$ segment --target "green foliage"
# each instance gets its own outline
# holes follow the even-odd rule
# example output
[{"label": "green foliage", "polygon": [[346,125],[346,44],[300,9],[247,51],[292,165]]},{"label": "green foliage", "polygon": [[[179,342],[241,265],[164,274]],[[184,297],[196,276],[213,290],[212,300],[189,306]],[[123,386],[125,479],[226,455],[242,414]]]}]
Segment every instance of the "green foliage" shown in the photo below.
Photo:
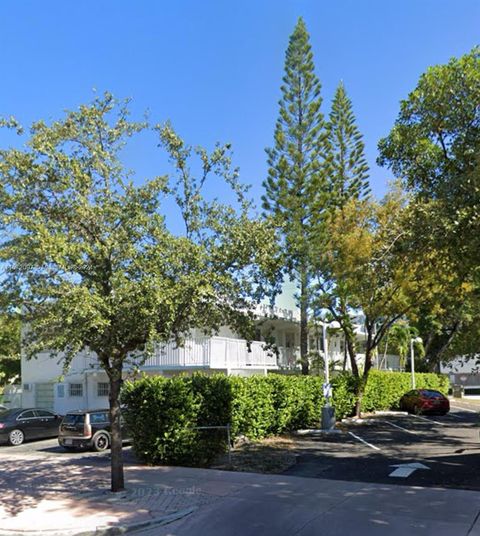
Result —
[{"label": "green foliage", "polygon": [[308,286],[311,272],[309,262],[310,239],[313,231],[312,223],[323,204],[320,200],[324,192],[323,156],[325,139],[325,122],[321,110],[320,83],[314,71],[314,64],[309,37],[304,21],[300,17],[290,38],[285,58],[285,72],[281,89],[279,116],[275,126],[274,146],[266,150],[268,158],[268,176],[264,183],[265,193],[262,197],[263,206],[265,213],[271,215],[279,231],[282,242],[286,269],[299,288],[298,299],[301,317],[300,336],[300,347],[302,370],[304,374],[308,373],[307,338]]},{"label": "green foliage", "polygon": [[[140,458],[149,463],[201,465],[208,464],[219,453],[225,451],[227,447],[225,430],[199,430],[198,427],[231,425],[232,438],[245,436],[253,440],[305,428],[319,427],[324,403],[323,392],[323,378],[316,376],[294,376],[275,374],[265,376],[240,377],[220,375],[209,376],[199,373],[190,377],[180,376],[169,379],[155,376],[148,376],[133,382],[125,382],[122,393],[122,402],[129,408],[124,412],[133,440],[133,447]],[[363,401],[363,411],[397,409],[400,397],[410,389],[411,374],[371,371]],[[332,378],[333,399],[337,420],[352,415],[356,401],[356,389],[358,380],[347,372]],[[438,389],[446,394],[448,390],[448,377],[432,374],[416,374],[418,388]]]},{"label": "green foliage", "polygon": [[[6,275],[1,282],[2,291],[16,298],[27,329],[23,342],[26,355],[30,357],[46,349],[62,357],[67,368],[72,358],[85,348],[94,351],[110,380],[110,406],[112,422],[112,467],[120,468],[120,410],[117,399],[124,363],[130,361],[141,364],[158,342],[180,341],[195,328],[211,333],[226,325],[247,337],[252,335],[254,311],[275,278],[276,262],[274,233],[267,222],[253,218],[236,170],[231,168],[230,147],[217,145],[212,153],[200,148],[192,152],[169,125],[158,128],[160,146],[166,150],[174,169],[172,174],[137,183],[122,161],[122,151],[132,136],[147,129],[148,125],[130,120],[128,103],[121,103],[107,93],[50,124],[40,121],[31,126],[29,140],[20,149],[0,149],[0,262],[4,262]],[[236,206],[204,201],[202,187],[211,176],[226,185],[238,196]],[[185,234],[175,234],[166,226],[165,205],[172,209],[172,204],[184,218]],[[200,178],[193,175],[199,162],[190,162],[190,156],[200,159]],[[172,444],[160,455],[168,457],[177,437],[169,436]],[[115,489],[123,488],[123,478],[111,486]],[[17,128],[15,121],[4,122],[0,125]]]},{"label": "green foliage", "polygon": [[133,383],[125,382],[122,393],[122,400],[131,411],[124,411],[125,421],[133,441],[135,452],[141,459],[150,463],[191,463],[195,458],[195,447],[199,435],[195,428],[200,404],[200,400],[194,393],[188,380],[181,377],[167,379],[160,376],[144,378]]},{"label": "green foliage", "polygon": [[0,315],[0,382],[6,382],[20,376],[21,363],[20,352],[20,341],[21,329],[20,318],[16,315],[5,313]]},{"label": "green foliage", "polygon": [[350,373],[344,372],[334,377],[331,382],[333,390],[333,397],[332,405],[334,406],[336,414],[336,418],[339,419],[353,415],[353,413],[357,397],[356,397],[358,382],[359,380]]},{"label": "green foliage", "polygon": [[414,198],[414,211],[411,226],[416,239],[411,254],[421,256],[426,253],[439,259],[431,269],[435,270],[439,283],[429,302],[419,307],[414,319],[426,344],[426,359],[432,368],[453,355],[452,350],[464,355],[471,352],[471,335],[479,321],[478,292],[480,285],[480,222],[478,215],[480,208],[480,76],[480,49],[477,47],[460,58],[452,58],[447,64],[430,67],[420,78],[415,88],[401,104],[399,115],[389,135],[379,142],[379,163],[389,167],[397,176],[402,178]]},{"label": "green foliage", "polygon": [[[398,410],[400,398],[411,389],[411,373],[390,372],[371,370],[362,401],[362,410],[368,412],[376,410]],[[448,393],[449,381],[447,376],[430,373],[418,373],[415,375],[416,383],[416,388],[423,389],[421,388],[438,390],[446,395]]]},{"label": "green foliage", "polygon": [[335,93],[329,118],[327,129],[326,175],[330,194],[329,205],[340,208],[352,198],[361,198],[369,194],[368,173],[369,169],[364,152],[363,137],[357,127],[351,101],[348,97],[343,83],[340,83]]}]

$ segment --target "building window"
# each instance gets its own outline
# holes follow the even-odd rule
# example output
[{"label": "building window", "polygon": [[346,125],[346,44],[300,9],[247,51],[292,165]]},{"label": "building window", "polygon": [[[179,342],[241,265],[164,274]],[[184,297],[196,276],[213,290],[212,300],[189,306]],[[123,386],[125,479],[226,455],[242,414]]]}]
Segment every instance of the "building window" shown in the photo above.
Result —
[{"label": "building window", "polygon": [[57,387],[57,397],[60,398],[64,398],[65,394],[65,386],[62,384],[58,384]]},{"label": "building window", "polygon": [[107,382],[98,382],[97,385],[97,396],[100,397],[105,397],[109,396],[109,383]]},{"label": "building window", "polygon": [[81,383],[70,383],[69,386],[69,396],[72,397],[82,397],[83,395],[83,384]]}]

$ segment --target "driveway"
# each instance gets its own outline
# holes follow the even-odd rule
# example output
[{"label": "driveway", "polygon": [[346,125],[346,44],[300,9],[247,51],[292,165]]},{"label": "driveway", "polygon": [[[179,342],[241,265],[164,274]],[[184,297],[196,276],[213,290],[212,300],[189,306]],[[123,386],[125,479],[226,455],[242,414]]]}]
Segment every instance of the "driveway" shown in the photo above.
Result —
[{"label": "driveway", "polygon": [[357,422],[351,420],[341,425],[342,433],[299,439],[297,464],[284,473],[297,476],[340,480],[434,487],[444,487],[480,490],[478,475],[480,471],[480,417],[475,407],[468,404],[455,402],[447,416],[380,415]]}]

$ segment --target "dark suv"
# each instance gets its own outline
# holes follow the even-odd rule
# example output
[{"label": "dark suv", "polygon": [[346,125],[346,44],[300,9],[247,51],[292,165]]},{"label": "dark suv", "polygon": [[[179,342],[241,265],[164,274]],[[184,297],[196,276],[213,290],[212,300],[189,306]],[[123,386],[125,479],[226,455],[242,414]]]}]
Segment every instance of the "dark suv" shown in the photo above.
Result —
[{"label": "dark suv", "polygon": [[[66,450],[72,450],[78,448],[83,448],[92,449],[98,452],[104,451],[109,448],[111,441],[111,428],[108,409],[101,409],[99,410],[83,410],[68,412],[63,419],[59,429],[58,443]],[[124,434],[124,430],[122,426],[122,435]]]}]

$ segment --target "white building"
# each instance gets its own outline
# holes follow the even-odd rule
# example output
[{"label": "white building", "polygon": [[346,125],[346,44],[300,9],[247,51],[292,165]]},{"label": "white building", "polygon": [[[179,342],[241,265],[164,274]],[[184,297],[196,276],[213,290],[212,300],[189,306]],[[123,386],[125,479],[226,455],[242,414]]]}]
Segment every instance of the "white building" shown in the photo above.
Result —
[{"label": "white building", "polygon": [[447,363],[441,363],[440,368],[440,373],[448,375],[452,387],[454,391],[454,395],[462,393],[466,396],[474,398],[480,398],[480,354],[475,357],[468,359],[464,357],[458,357]]},{"label": "white building", "polygon": [[[194,330],[181,348],[172,343],[159,348],[135,370],[133,366],[125,366],[124,378],[132,377],[139,372],[148,374],[170,376],[182,373],[189,374],[198,371],[246,376],[254,374],[266,374],[270,371],[293,370],[299,368],[299,311],[295,306],[293,284],[286,284],[282,294],[278,296],[273,310],[267,305],[261,305],[258,310],[258,326],[256,339],[249,344],[225,326],[216,336],[206,336]],[[67,373],[63,374],[63,364],[61,358],[53,358],[47,350],[29,361],[22,357],[22,407],[44,407],[62,414],[69,410],[108,407],[108,395],[109,387],[107,374],[100,366],[94,353],[86,351],[79,354],[74,358]],[[328,343],[328,352],[330,360],[336,363],[336,369],[343,369],[345,348],[342,335],[330,333]],[[308,348],[322,352],[321,334],[311,333]],[[357,327],[357,336],[360,344],[366,336],[360,323]],[[350,368],[348,358],[345,367]],[[363,357],[359,354],[360,364]]]}]

